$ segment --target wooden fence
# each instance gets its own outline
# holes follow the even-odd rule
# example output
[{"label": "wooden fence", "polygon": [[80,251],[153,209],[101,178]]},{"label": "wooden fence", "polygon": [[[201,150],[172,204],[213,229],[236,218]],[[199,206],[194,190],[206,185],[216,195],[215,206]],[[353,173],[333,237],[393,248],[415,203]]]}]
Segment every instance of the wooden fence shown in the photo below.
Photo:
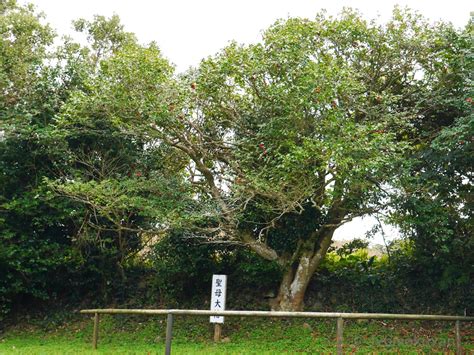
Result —
[{"label": "wooden fence", "polygon": [[164,310],[144,309],[86,309],[79,312],[86,314],[94,314],[93,347],[96,350],[99,336],[99,326],[100,314],[119,314],[142,315],[167,315],[166,339],[165,344],[165,355],[171,354],[171,350],[173,319],[174,315],[210,316],[268,317],[299,318],[329,318],[336,319],[336,346],[338,355],[343,353],[343,329],[344,319],[372,319],[395,320],[413,320],[436,321],[448,321],[455,322],[456,348],[456,354],[462,354],[461,338],[460,331],[460,322],[470,322],[474,321],[474,317],[443,315],[398,314],[370,313],[339,313],[317,312],[286,312],[264,311],[220,311],[198,310],[168,309]]}]

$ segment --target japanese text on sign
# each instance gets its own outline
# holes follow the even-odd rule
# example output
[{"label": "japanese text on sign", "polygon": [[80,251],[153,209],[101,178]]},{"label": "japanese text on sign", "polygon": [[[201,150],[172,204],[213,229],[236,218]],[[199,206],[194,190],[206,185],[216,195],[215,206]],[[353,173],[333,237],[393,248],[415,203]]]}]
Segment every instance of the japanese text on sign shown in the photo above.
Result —
[{"label": "japanese text on sign", "polygon": [[[225,310],[226,290],[227,279],[227,275],[213,275],[212,282],[211,300],[210,311],[220,311]],[[210,316],[210,323],[224,323],[224,316]]]}]

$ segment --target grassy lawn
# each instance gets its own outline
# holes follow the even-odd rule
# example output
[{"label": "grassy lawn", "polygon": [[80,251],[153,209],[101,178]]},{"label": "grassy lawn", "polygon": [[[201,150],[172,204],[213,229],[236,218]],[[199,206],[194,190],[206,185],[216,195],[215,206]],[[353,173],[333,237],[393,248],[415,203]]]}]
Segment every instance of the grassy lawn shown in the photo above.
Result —
[{"label": "grassy lawn", "polygon": [[[212,342],[213,328],[205,317],[175,317],[172,352],[176,354],[255,354],[335,352],[335,320],[300,320],[228,318],[224,326],[222,342],[217,344]],[[0,354],[164,354],[165,317],[116,316],[105,316],[101,317],[99,345],[97,351],[91,350],[92,321],[89,316],[79,317],[62,324],[44,321],[40,324],[31,324],[12,327],[0,335]],[[390,321],[346,321],[344,329],[344,348],[347,353],[389,352],[412,353],[454,353],[455,345],[453,323],[412,322]],[[463,347],[474,352],[474,328],[472,324],[462,324]]]}]

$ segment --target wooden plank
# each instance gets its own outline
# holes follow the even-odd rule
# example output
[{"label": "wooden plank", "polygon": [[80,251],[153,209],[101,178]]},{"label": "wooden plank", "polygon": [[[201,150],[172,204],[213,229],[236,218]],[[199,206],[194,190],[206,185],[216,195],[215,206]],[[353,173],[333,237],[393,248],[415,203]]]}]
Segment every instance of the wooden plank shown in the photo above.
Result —
[{"label": "wooden plank", "polygon": [[264,311],[221,311],[199,310],[169,309],[167,310],[147,309],[89,309],[79,311],[86,314],[92,313],[107,314],[131,314],[154,315],[164,315],[170,313],[174,315],[185,315],[208,316],[216,315],[233,316],[264,317],[277,317],[300,318],[337,318],[341,317],[345,319],[378,319],[421,320],[452,321],[474,321],[474,317],[443,315],[398,314],[382,313],[356,313],[312,312],[286,312]]},{"label": "wooden plank", "polygon": [[[456,321],[455,329],[456,337],[456,354],[462,354],[460,327],[460,321],[466,321],[470,322],[474,321],[474,317],[443,315],[396,314],[372,313],[341,313],[319,312],[285,312],[263,311],[222,311],[169,309],[165,310],[155,309],[88,309],[79,311],[80,313],[89,314],[94,314],[93,349],[97,348],[99,325],[99,314],[131,314],[154,315],[162,315],[167,314],[167,320],[166,339],[165,354],[171,354],[171,347],[173,320],[173,315],[182,315],[213,316],[220,315],[224,316],[259,317],[313,318],[337,318],[337,353],[342,355],[343,345],[343,321],[345,318],[352,319],[390,319],[411,320]],[[214,340],[219,339],[221,335],[221,329],[215,328]]]}]

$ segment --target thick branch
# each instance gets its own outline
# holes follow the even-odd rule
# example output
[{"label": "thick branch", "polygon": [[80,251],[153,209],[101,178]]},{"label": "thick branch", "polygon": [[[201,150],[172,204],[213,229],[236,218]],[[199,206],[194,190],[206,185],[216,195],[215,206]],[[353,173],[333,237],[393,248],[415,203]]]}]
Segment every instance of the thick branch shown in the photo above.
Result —
[{"label": "thick branch", "polygon": [[278,256],[277,252],[264,243],[261,242],[252,237],[250,233],[244,232],[241,236],[242,241],[251,249],[263,258],[267,260],[273,261],[277,261],[280,265],[283,263],[282,259]]}]

